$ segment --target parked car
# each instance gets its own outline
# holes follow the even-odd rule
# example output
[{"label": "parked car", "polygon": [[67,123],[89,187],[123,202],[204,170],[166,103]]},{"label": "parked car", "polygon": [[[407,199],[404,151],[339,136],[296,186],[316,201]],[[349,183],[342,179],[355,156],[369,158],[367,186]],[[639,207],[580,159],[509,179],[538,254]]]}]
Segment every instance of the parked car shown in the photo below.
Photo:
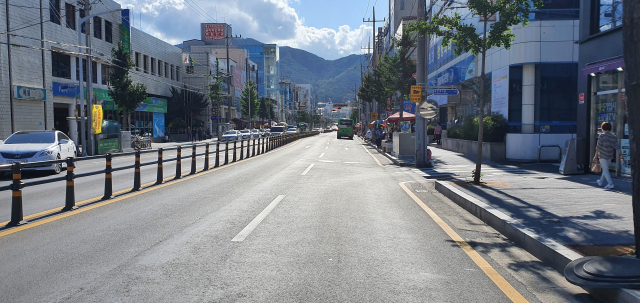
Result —
[{"label": "parked car", "polygon": [[295,128],[289,128],[288,130],[287,128],[286,134],[294,134],[298,133],[298,130]]},{"label": "parked car", "polygon": [[221,141],[234,141],[239,139],[241,135],[240,132],[241,131],[234,130],[230,130],[226,132],[222,135]]},{"label": "parked car", "polygon": [[251,129],[252,138],[254,139],[258,139],[262,137],[262,135],[260,131],[261,130],[254,129],[252,131]]},{"label": "parked car", "polygon": [[[11,164],[17,162],[25,163],[47,161],[59,159],[76,158],[76,147],[74,142],[65,134],[59,131],[18,131],[10,136],[0,144],[0,165]],[[62,164],[54,164],[45,166],[31,167],[26,167],[22,170],[49,170],[57,174],[61,172],[62,168]],[[9,172],[10,168],[0,170]]]},{"label": "parked car", "polygon": [[318,131],[316,132],[323,133],[323,129],[321,128],[313,128],[312,131],[314,132]]},{"label": "parked car", "polygon": [[285,127],[283,126],[272,126],[270,130],[271,137],[272,136],[279,136],[285,133],[286,131]]},{"label": "parked car", "polygon": [[245,129],[246,130],[241,130],[240,132],[243,140],[246,139],[250,139],[251,137],[251,133],[250,131]]}]

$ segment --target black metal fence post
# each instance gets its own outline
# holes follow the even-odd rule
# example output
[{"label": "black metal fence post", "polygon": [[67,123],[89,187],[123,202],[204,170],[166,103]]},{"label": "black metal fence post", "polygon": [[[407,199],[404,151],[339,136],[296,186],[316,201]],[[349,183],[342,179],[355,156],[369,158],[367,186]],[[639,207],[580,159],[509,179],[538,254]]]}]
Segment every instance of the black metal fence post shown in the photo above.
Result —
[{"label": "black metal fence post", "polygon": [[247,147],[246,154],[245,158],[249,158],[250,156],[250,145],[251,139],[248,139],[247,142]]},{"label": "black metal fence post", "polygon": [[256,154],[256,140],[254,137],[252,144],[252,156],[253,158]]},{"label": "black metal fence post", "polygon": [[238,140],[234,141],[233,152],[233,161],[231,162],[236,162],[236,157],[237,151],[236,153],[237,145],[237,141]]},{"label": "black metal fence post", "polygon": [[191,175],[196,173],[196,146],[194,143],[192,146],[191,167],[190,173]]},{"label": "black metal fence post", "polygon": [[175,178],[173,179],[180,179],[182,174],[181,171],[181,146],[178,146],[177,150],[177,154],[176,171]]},{"label": "black metal fence post", "polygon": [[105,181],[104,195],[101,200],[104,200],[111,199],[113,194],[112,193],[112,156],[109,152],[106,156]]},{"label": "black metal fence post", "polygon": [[215,161],[214,167],[219,167],[219,156],[220,146],[220,142],[217,142],[216,146],[216,150]]},{"label": "black metal fence post", "polygon": [[224,163],[225,165],[229,163],[229,143],[227,140],[225,148],[225,159]]},{"label": "black metal fence post", "polygon": [[163,149],[159,147],[158,151],[157,170],[157,178],[156,185],[162,184],[163,182]]},{"label": "black metal fence post", "polygon": [[18,161],[12,165],[13,180],[12,187],[12,200],[11,221],[5,226],[15,226],[25,224],[28,222],[23,219],[22,190],[23,184],[21,180],[21,165]]},{"label": "black metal fence post", "polygon": [[240,155],[240,160],[243,160],[244,158],[244,141],[245,140],[241,139]]},{"label": "black metal fence post", "polygon": [[261,154],[264,154],[265,152],[265,141],[269,139],[267,138],[263,138],[262,141],[262,150]]},{"label": "black metal fence post", "polygon": [[140,151],[136,151],[135,154],[135,159],[134,178],[134,184],[132,190],[132,191],[136,191],[140,190],[141,185],[140,166]]},{"label": "black metal fence post", "polygon": [[75,204],[75,200],[74,177],[74,163],[73,158],[69,157],[66,160],[66,166],[67,171],[66,182],[66,190],[65,207],[61,210],[66,211],[77,209],[77,207]]},{"label": "black metal fence post", "polygon": [[205,150],[205,158],[204,169],[202,170],[207,171],[209,168],[209,143],[206,143]]}]

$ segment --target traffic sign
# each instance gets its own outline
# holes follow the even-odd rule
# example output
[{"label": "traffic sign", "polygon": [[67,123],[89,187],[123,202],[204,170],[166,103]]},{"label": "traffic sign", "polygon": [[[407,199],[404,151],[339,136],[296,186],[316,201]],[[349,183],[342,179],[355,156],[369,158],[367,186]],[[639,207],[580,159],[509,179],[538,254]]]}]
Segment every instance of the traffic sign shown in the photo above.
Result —
[{"label": "traffic sign", "polygon": [[410,101],[414,103],[420,103],[422,100],[422,96],[420,95],[416,96],[412,95],[410,97]]},{"label": "traffic sign", "polygon": [[433,95],[458,95],[459,93],[460,92],[456,89],[434,89],[433,91]]},{"label": "traffic sign", "polygon": [[[412,85],[411,88],[411,94],[410,94],[412,98],[415,96],[421,96],[422,94],[422,86],[418,85]],[[412,102],[414,102],[413,100]]]},{"label": "traffic sign", "polygon": [[378,113],[376,112],[372,112],[371,115],[371,120],[373,121],[378,120]]}]

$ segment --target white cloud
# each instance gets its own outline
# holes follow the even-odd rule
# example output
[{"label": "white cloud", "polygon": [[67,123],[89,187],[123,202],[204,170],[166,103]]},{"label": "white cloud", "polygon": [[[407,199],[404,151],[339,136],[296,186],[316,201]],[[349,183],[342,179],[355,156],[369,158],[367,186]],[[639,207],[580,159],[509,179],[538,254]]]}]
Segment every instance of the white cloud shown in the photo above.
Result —
[{"label": "white cloud", "polygon": [[371,26],[362,25],[358,28],[353,29],[346,25],[340,26],[337,30],[328,28],[318,28],[305,26],[304,21],[289,4],[295,0],[137,0],[123,0],[119,3],[125,8],[129,7],[133,9],[136,27],[138,24],[138,13],[143,12],[142,30],[173,44],[200,37],[200,22],[212,22],[217,18],[217,22],[225,22],[232,25],[234,34],[239,34],[246,38],[253,38],[265,43],[275,43],[281,46],[290,46],[305,50],[327,59],[335,59],[352,54],[359,54],[362,41],[366,41],[366,37],[372,30]]}]

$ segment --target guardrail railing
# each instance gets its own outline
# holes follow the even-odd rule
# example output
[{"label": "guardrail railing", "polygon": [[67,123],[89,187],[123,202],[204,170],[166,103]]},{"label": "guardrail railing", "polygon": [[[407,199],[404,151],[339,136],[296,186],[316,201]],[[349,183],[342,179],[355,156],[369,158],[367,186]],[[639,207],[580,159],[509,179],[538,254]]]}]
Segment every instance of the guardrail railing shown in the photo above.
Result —
[{"label": "guardrail railing", "polygon": [[[173,147],[131,152],[46,161],[22,163],[18,162],[8,165],[0,165],[0,169],[5,170],[10,168],[12,172],[12,184],[0,187],[0,191],[12,191],[11,219],[6,226],[10,227],[28,223],[24,220],[22,192],[24,188],[61,181],[66,181],[65,204],[61,211],[69,211],[77,209],[75,201],[75,180],[79,178],[102,174],[104,174],[104,192],[102,200],[107,200],[113,198],[113,172],[134,169],[134,184],[130,191],[137,191],[141,189],[141,168],[145,166],[157,165],[157,178],[154,186],[164,183],[163,165],[172,161],[176,161],[176,172],[173,180],[181,179],[182,175],[182,159],[191,158],[191,167],[188,175],[197,174],[197,157],[204,156],[204,167],[201,172],[209,170],[210,143],[178,145]],[[238,140],[233,141],[233,148],[229,149],[229,140],[224,143],[224,166],[232,163],[260,155],[283,146],[299,139],[319,134],[319,132],[306,132],[301,133],[254,139]],[[56,164],[66,164],[66,175],[52,178],[27,182],[22,181],[23,168],[48,166]],[[77,163],[97,159],[105,159],[105,169],[78,174],[73,173]],[[112,164],[113,158],[135,156],[135,164],[113,168]],[[216,142],[214,168],[220,167],[221,142]],[[157,160],[141,163],[141,154],[157,153]],[[163,159],[163,153],[168,150],[176,150],[176,158]],[[182,156],[182,147],[191,147],[191,156]],[[197,154],[197,147],[205,146],[205,152]],[[233,152],[233,160],[229,162],[229,151]],[[237,149],[240,149],[240,156],[237,160]],[[240,140],[240,148],[236,145]]]}]

